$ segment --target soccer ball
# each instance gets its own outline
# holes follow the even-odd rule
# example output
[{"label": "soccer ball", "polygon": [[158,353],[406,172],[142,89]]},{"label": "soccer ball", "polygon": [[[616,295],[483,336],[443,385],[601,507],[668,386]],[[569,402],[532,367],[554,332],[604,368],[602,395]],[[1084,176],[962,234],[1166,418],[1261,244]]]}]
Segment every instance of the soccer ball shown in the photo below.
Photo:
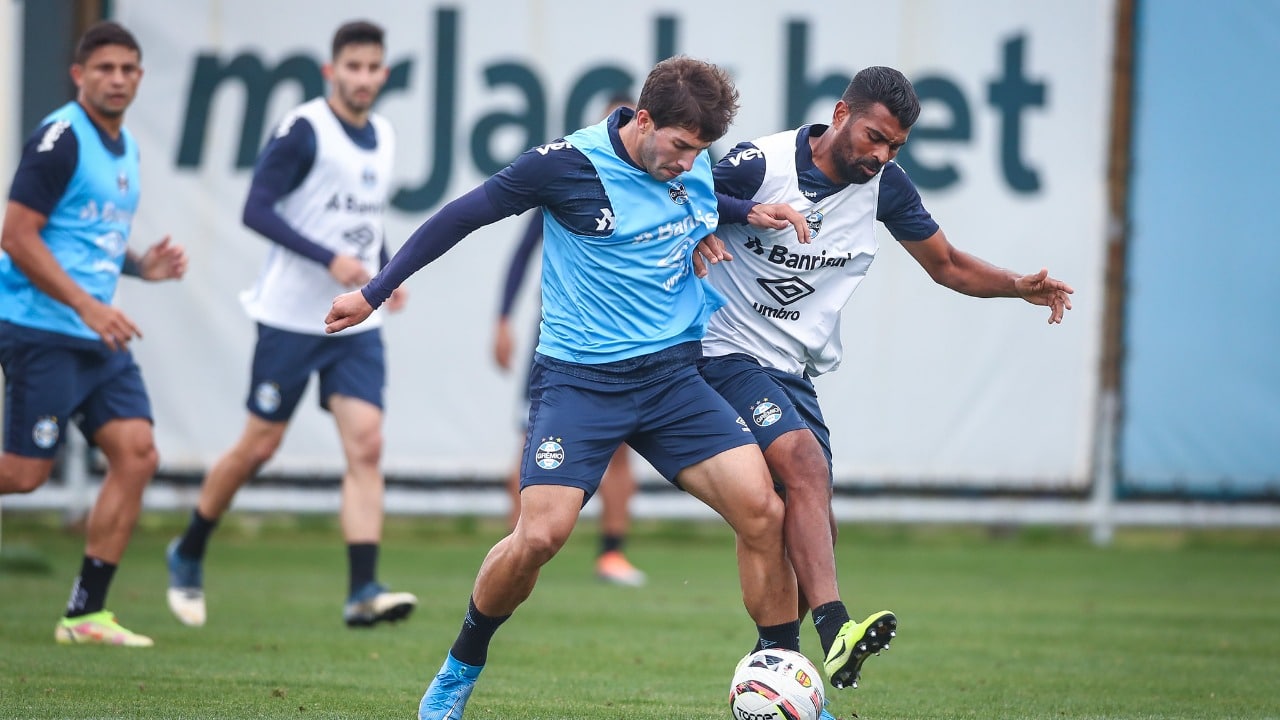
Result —
[{"label": "soccer ball", "polygon": [[804,655],[794,651],[779,649],[768,649],[749,654],[738,663],[731,682],[729,697],[730,706],[734,720],[818,720],[825,703],[824,686],[816,668]]}]

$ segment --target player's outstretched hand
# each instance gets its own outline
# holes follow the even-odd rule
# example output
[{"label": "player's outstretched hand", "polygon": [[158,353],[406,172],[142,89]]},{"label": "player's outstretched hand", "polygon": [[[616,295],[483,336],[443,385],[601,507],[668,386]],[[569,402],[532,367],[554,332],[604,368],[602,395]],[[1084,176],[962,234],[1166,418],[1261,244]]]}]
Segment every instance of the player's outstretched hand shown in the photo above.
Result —
[{"label": "player's outstretched hand", "polygon": [[138,261],[138,267],[142,278],[149,281],[159,281],[173,279],[181,279],[185,274],[188,263],[187,255],[183,246],[171,242],[170,236],[166,235],[158,242],[152,245]]},{"label": "player's outstretched hand", "polygon": [[1031,304],[1050,307],[1051,311],[1048,322],[1052,324],[1061,322],[1066,311],[1072,308],[1070,296],[1074,291],[1072,287],[1060,280],[1048,276],[1048,270],[1043,268],[1037,273],[1016,278],[1015,287],[1018,295]]},{"label": "player's outstretched hand", "polygon": [[374,310],[358,289],[357,290],[338,295],[334,300],[330,310],[325,319],[325,332],[329,334],[335,333],[358,324],[368,318]]},{"label": "player's outstretched hand", "polygon": [[734,258],[727,250],[723,242],[713,234],[709,234],[702,239],[695,248],[692,259],[695,276],[701,278],[706,277],[709,270],[709,265],[715,264],[721,261],[729,261]]},{"label": "player's outstretched hand", "polygon": [[804,244],[811,243],[808,224],[804,217],[788,204],[784,203],[756,204],[748,214],[747,221],[752,226],[765,229],[783,229],[789,224],[796,230],[798,242]]}]

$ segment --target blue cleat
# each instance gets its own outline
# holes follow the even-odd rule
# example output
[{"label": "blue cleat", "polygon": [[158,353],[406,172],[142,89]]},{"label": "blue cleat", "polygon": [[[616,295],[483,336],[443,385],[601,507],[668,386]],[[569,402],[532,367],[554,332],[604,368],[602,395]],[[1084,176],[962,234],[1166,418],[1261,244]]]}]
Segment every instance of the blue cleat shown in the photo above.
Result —
[{"label": "blue cleat", "polygon": [[194,627],[204,626],[206,619],[206,610],[202,579],[202,562],[198,559],[186,558],[178,553],[179,539],[174,539],[168,546],[166,552],[166,563],[169,573],[169,586],[167,592],[168,605],[171,611],[183,624]]},{"label": "blue cleat", "polygon": [[819,716],[819,720],[837,720],[834,716],[824,708]]},{"label": "blue cleat", "polygon": [[464,709],[483,666],[472,666],[457,660],[450,653],[421,700],[418,714],[419,720],[458,720],[462,718]]}]

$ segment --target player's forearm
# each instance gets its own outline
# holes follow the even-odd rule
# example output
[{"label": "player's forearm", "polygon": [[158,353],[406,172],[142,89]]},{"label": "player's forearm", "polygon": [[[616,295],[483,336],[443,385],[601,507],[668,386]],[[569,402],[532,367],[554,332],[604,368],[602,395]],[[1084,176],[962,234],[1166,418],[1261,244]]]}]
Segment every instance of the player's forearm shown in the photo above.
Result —
[{"label": "player's forearm", "polygon": [[441,256],[474,230],[504,217],[489,200],[482,185],[446,205],[417,229],[381,270],[361,291],[367,301],[375,309],[388,299],[393,291],[417,271]]},{"label": "player's forearm", "polygon": [[952,253],[952,262],[935,280],[946,287],[960,293],[974,297],[984,298],[1001,297],[1017,297],[1015,281],[1019,275],[1011,271],[991,264],[970,254],[957,250]]},{"label": "player's forearm", "polygon": [[93,304],[99,302],[74,281],[59,263],[40,237],[16,239],[7,235],[0,242],[0,246],[9,255],[12,261],[32,283],[35,287],[53,299],[68,306],[81,315]]},{"label": "player's forearm", "polygon": [[254,190],[246,202],[242,219],[243,223],[269,240],[317,263],[327,268],[332,263],[335,253],[331,250],[303,236],[288,224],[274,209],[274,200],[262,196]]}]

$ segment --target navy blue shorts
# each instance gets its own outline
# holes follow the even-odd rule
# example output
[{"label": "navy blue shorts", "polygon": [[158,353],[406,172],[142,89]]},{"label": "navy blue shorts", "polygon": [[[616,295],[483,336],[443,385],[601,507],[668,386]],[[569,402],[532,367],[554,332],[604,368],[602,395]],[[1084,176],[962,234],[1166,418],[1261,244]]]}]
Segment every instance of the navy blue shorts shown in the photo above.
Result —
[{"label": "navy blue shorts", "polygon": [[313,373],[319,374],[319,405],[328,411],[328,398],[335,394],[357,398],[382,408],[385,382],[385,361],[380,329],[345,335],[326,336],[291,332],[259,324],[247,408],[251,413],[271,422],[287,422],[295,410]]},{"label": "navy blue shorts", "polygon": [[0,363],[5,377],[4,428],[4,451],[25,457],[51,459],[64,439],[69,420],[73,420],[90,443],[98,430],[110,420],[139,418],[152,422],[151,405],[138,367],[128,350],[112,351],[101,343],[0,322]]},{"label": "navy blue shorts", "polygon": [[535,361],[531,370],[531,397],[530,424],[521,464],[521,486],[547,484],[577,487],[585,491],[584,503],[594,493],[615,450],[625,441],[671,482],[684,469],[727,450],[755,442],[736,411],[701,378],[692,362],[660,375],[636,382],[607,382],[579,377]]},{"label": "navy blue shorts", "polygon": [[813,384],[808,378],[761,366],[755,358],[745,354],[732,354],[725,356],[703,358],[699,364],[700,372],[707,382],[740,413],[755,436],[761,448],[765,450],[780,436],[793,430],[806,429],[814,433],[826,456],[830,473],[832,456],[829,430],[825,423]]}]

